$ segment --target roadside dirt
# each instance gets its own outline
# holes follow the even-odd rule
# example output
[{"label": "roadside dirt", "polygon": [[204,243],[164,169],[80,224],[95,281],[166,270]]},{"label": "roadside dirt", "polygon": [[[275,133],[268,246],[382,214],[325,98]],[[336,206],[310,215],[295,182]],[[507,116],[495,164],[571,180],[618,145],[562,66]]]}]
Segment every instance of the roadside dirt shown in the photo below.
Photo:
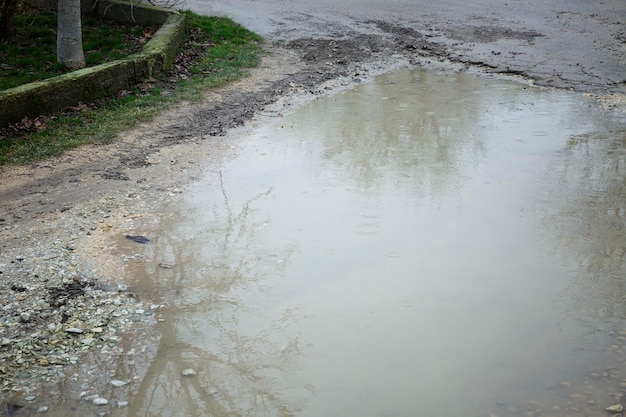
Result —
[{"label": "roadside dirt", "polygon": [[[59,157],[27,166],[5,168],[0,174],[0,300],[6,308],[3,314],[12,314],[16,320],[7,323],[5,330],[21,329],[21,340],[36,337],[59,316],[51,313],[34,320],[20,320],[19,304],[13,303],[16,296],[15,283],[24,282],[23,301],[34,299],[42,288],[59,288],[77,278],[111,291],[127,292],[115,265],[96,265],[97,253],[103,249],[101,236],[115,229],[123,236],[121,225],[134,216],[150,213],[159,202],[176,196],[181,187],[198,176],[219,150],[230,145],[220,138],[230,129],[243,125],[257,115],[280,117],[294,103],[311,99],[339,88],[344,88],[399,65],[407,65],[487,73],[494,69],[477,62],[468,62],[452,53],[446,44],[433,41],[437,34],[425,35],[413,29],[381,21],[369,21],[382,35],[355,34],[334,39],[307,38],[267,45],[268,52],[259,68],[252,70],[250,76],[224,88],[207,92],[205,100],[197,104],[183,104],[151,121],[122,134],[114,144],[82,147]],[[13,391],[0,396],[2,410],[11,415],[10,404],[23,404],[25,394],[36,389],[28,375],[22,375],[29,384],[5,384],[5,389]],[[480,31],[462,36],[531,40],[540,35],[534,32],[516,32],[502,27],[486,27]],[[89,368],[89,361],[95,360],[91,349],[82,349],[84,367]],[[622,105],[621,95],[606,99],[609,106]],[[512,70],[510,74],[523,82],[530,82]],[[138,338],[141,331],[133,330]]]}]

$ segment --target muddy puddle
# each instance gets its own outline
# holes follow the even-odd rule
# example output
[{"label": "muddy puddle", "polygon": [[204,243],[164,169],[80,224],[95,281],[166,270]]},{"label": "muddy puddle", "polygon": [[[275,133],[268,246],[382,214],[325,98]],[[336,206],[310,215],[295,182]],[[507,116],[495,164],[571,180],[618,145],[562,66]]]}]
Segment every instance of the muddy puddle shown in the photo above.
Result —
[{"label": "muddy puddle", "polygon": [[265,113],[251,132],[239,131],[227,138],[232,148],[179,196],[179,201],[133,226],[151,242],[139,248],[121,238],[118,247],[142,253],[125,262],[137,296],[154,300],[160,342],[143,367],[114,377],[126,381],[139,374],[128,405],[116,409],[115,391],[106,411],[113,416],[326,416],[388,417],[458,415],[473,416],[605,416],[604,408],[620,401],[626,385],[624,278],[626,183],[625,119],[604,112],[583,95],[461,74],[400,70],[354,89],[309,103],[287,115]]}]

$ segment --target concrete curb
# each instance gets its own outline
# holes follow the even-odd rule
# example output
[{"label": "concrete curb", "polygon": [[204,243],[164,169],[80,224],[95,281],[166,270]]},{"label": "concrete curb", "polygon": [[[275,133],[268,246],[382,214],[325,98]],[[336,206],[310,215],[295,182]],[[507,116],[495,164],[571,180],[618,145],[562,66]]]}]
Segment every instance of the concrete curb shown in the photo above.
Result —
[{"label": "concrete curb", "polygon": [[161,27],[140,52],[123,59],[71,72],[52,78],[0,91],[0,127],[22,120],[25,116],[32,118],[45,114],[57,112],[80,101],[86,102],[112,94],[123,89],[130,89],[143,79],[165,72],[171,65],[185,34],[186,16],[169,9],[140,5],[114,0],[99,0],[93,11],[99,15],[116,21],[146,23],[151,24],[162,23]]}]

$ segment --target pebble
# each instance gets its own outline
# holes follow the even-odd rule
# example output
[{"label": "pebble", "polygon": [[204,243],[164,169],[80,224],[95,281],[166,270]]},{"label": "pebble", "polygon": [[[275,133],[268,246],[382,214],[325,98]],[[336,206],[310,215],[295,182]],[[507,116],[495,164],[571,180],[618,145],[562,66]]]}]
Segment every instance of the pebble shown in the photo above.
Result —
[{"label": "pebble", "polygon": [[105,398],[101,397],[97,397],[91,402],[95,405],[106,405],[110,402]]},{"label": "pebble", "polygon": [[93,395],[89,395],[83,396],[83,400],[89,402],[91,402],[99,398],[99,395],[97,394],[91,394]]},{"label": "pebble", "polygon": [[34,395],[30,395],[24,398],[24,400],[28,402],[34,401],[36,398],[36,396]]},{"label": "pebble", "polygon": [[48,411],[49,407],[47,406],[42,406],[37,409],[37,413],[44,413]]},{"label": "pebble", "polygon": [[26,323],[30,322],[31,318],[31,315],[27,312],[22,312],[20,315],[20,321],[24,323]]},{"label": "pebble", "polygon": [[188,369],[184,369],[182,372],[182,375],[186,377],[194,376],[198,373],[193,369],[189,368]]},{"label": "pebble", "polygon": [[83,330],[79,328],[74,327],[70,327],[65,330],[67,333],[78,334],[82,334],[83,332]]},{"label": "pebble", "polygon": [[115,387],[121,387],[127,384],[128,384],[128,382],[115,379],[113,379],[112,381],[111,379],[111,384]]},{"label": "pebble", "polygon": [[617,413],[621,413],[624,409],[623,405],[621,403],[617,403],[619,404],[612,405],[606,408],[605,410],[611,412]]},{"label": "pebble", "polygon": [[128,401],[118,401],[117,404],[118,407],[120,408],[128,406]]}]

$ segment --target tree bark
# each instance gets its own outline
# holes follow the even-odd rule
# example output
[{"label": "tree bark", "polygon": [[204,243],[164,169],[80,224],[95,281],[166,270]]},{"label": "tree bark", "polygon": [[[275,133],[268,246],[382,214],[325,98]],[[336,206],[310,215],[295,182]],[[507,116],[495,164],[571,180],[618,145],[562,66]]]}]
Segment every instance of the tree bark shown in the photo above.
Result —
[{"label": "tree bark", "polygon": [[0,0],[0,39],[6,38],[14,33],[15,29],[13,25],[13,17],[17,9],[17,0]]},{"label": "tree bark", "polygon": [[82,45],[81,8],[80,0],[58,0],[57,46],[57,62],[71,69],[81,68],[85,66],[85,60]]}]

